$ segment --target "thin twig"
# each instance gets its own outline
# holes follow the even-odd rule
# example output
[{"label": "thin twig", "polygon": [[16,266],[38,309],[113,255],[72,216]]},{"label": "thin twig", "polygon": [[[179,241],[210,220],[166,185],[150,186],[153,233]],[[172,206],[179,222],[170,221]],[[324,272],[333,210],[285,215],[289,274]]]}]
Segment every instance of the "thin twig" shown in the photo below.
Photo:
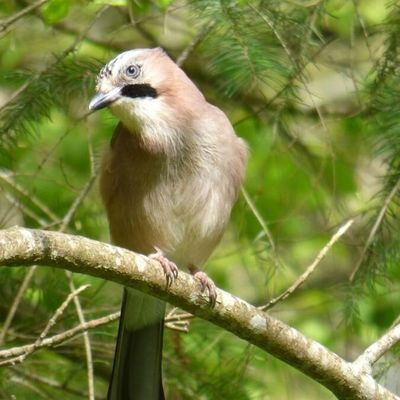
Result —
[{"label": "thin twig", "polygon": [[16,192],[26,198],[30,200],[32,204],[42,211],[49,219],[54,220],[60,219],[39,199],[30,193],[25,190],[22,186],[15,182],[11,178],[12,174],[9,173],[2,170],[0,172],[0,180],[7,184]]},{"label": "thin twig", "polygon": [[313,262],[299,278],[287,289],[283,293],[269,301],[268,303],[260,308],[265,311],[269,309],[279,302],[285,299],[301,286],[310,276],[314,272],[316,268],[334,244],[349,228],[353,224],[354,220],[349,220],[348,222],[338,229],[338,231],[332,236],[330,240],[319,253]]},{"label": "thin twig", "polygon": [[38,348],[39,348],[46,337],[50,330],[56,323],[58,319],[63,313],[71,301],[76,298],[78,294],[89,287],[91,285],[84,285],[70,293],[66,299],[61,305],[55,312],[48,322],[44,329],[39,336],[35,342],[29,350],[17,357],[1,362],[0,361],[0,366],[12,364],[13,365],[21,363],[33,352]]},{"label": "thin twig", "polygon": [[189,332],[190,320],[194,318],[194,315],[187,313],[179,311],[179,309],[175,307],[168,313],[164,320],[165,326],[169,329],[181,332],[185,332],[185,333]]},{"label": "thin twig", "polygon": [[275,251],[275,245],[274,240],[265,222],[255,206],[247,192],[244,187],[242,187],[241,192],[248,206],[256,218],[259,223],[269,242],[273,251]]},{"label": "thin twig", "polygon": [[355,13],[362,29],[362,31],[364,36],[365,42],[369,55],[370,59],[372,60],[374,59],[373,55],[373,51],[372,51],[369,39],[369,35],[367,29],[367,27],[362,16],[360,12],[359,5],[359,1],[355,0],[352,0]]},{"label": "thin twig", "polygon": [[[86,330],[83,334],[84,345],[86,354],[86,359],[88,379],[88,396],[89,400],[95,400],[94,385],[94,380],[93,359],[91,345],[89,335]],[[86,322],[81,304],[78,295],[73,298],[76,311],[80,324],[85,324]],[[65,271],[68,280],[69,286],[71,293],[74,293],[76,290],[75,285],[73,281],[73,273],[69,271]]]},{"label": "thin twig", "polygon": [[176,61],[176,64],[181,67],[184,63],[188,57],[194,50],[204,39],[212,29],[215,25],[216,23],[217,22],[213,21],[206,25],[197,33],[189,44],[181,53],[178,57]]},{"label": "thin twig", "polygon": [[67,228],[73,217],[92,187],[97,177],[97,171],[94,171],[83,187],[78,195],[75,199],[67,212],[61,222],[59,230],[60,232],[64,232]]},{"label": "thin twig", "polygon": [[[86,27],[85,29],[74,32],[78,35],[77,36],[70,46],[69,46],[59,55],[55,55],[56,59],[54,63],[49,65],[45,70],[36,76],[31,78],[26,82],[15,92],[7,102],[0,107],[0,111],[17,98],[20,94],[24,92],[35,79],[40,79],[41,76],[56,65],[71,53],[75,51],[78,46],[86,37],[93,26],[107,9],[110,7],[106,5],[96,12],[94,17]],[[86,113],[83,117],[79,118],[77,122],[81,119],[86,117],[90,113]],[[49,1],[47,0],[41,0],[44,1]]]},{"label": "thin twig", "polygon": [[[89,400],[93,400],[94,398],[93,360],[88,332],[84,332],[84,341],[86,354],[88,374]],[[64,58],[69,54],[75,50],[78,45],[84,38],[97,20],[108,7],[109,6],[104,6],[97,12],[95,16],[88,25],[62,54],[57,59],[56,63]],[[67,214],[62,221],[60,231],[64,230],[78,207],[83,198],[84,198],[95,180],[95,174],[92,175],[81,194],[75,201]],[[81,324],[85,323],[85,320],[82,308],[78,297],[74,295],[74,302],[78,318]],[[66,272],[71,292],[75,292],[75,287],[72,276],[72,273]],[[58,220],[57,216],[49,214],[46,215],[50,216],[53,221]],[[36,4],[41,4],[48,0],[42,0]],[[26,12],[20,14],[19,18],[26,14]],[[10,315],[10,323],[14,315]],[[7,331],[3,329],[3,337]],[[27,85],[19,93],[23,92]],[[14,303],[19,304],[20,299],[19,301]],[[10,22],[9,18],[6,22]],[[15,314],[15,309],[13,313]]]},{"label": "thin twig", "polygon": [[[82,41],[85,41],[100,47],[106,48],[109,52],[111,50],[117,52],[122,52],[125,48],[121,45],[115,44],[110,41],[105,41],[100,38],[96,38],[91,35],[86,35]],[[52,28],[56,29],[66,34],[71,35],[77,35],[81,32],[79,28],[67,25],[67,21],[62,21],[52,26]]]},{"label": "thin twig", "polygon": [[186,320],[193,319],[195,316],[192,314],[184,312],[176,312],[179,310],[176,307],[170,311],[165,318],[165,322],[170,322],[181,321]]},{"label": "thin twig", "polygon": [[83,291],[87,289],[91,285],[87,284],[76,289],[68,295],[66,299],[56,311],[52,317],[51,317],[42,333],[40,335],[36,343],[39,344],[48,334],[50,330],[56,323],[58,319],[63,313],[71,301]]},{"label": "thin twig", "polygon": [[189,331],[188,322],[180,324],[175,324],[169,323],[165,325],[168,329],[179,332],[188,333]]},{"label": "thin twig", "polygon": [[[92,170],[90,177],[83,187],[78,195],[75,199],[67,212],[61,222],[58,231],[63,232],[66,230],[72,219],[77,210],[87,195],[95,180],[97,172],[93,165],[93,156],[90,151],[91,166]],[[19,288],[17,293],[7,315],[3,328],[0,334],[0,345],[2,344],[9,328],[10,327],[16,312],[21,301],[24,293],[26,289],[29,285],[32,278],[38,266],[33,266],[28,272],[25,277]],[[57,223],[57,220],[52,220]],[[0,179],[2,176],[0,172]]]},{"label": "thin twig", "polygon": [[103,317],[89,321],[79,325],[75,327],[53,336],[42,340],[40,344],[36,346],[34,343],[26,345],[15,347],[5,350],[0,351],[0,359],[15,357],[27,353],[27,352],[32,353],[36,351],[41,348],[54,347],[90,329],[93,329],[110,323],[120,318],[120,312],[116,312]]},{"label": "thin twig", "polygon": [[285,85],[272,96],[266,103],[250,114],[234,122],[233,125],[235,127],[241,124],[247,120],[261,113],[267,109],[289,89],[291,89],[295,80],[301,76],[301,74],[310,63],[314,61],[317,56],[324,50],[329,43],[326,43],[313,53],[305,63],[301,66],[300,70],[296,70],[288,79]]},{"label": "thin twig", "polygon": [[33,11],[45,4],[45,3],[49,1],[50,0],[38,0],[38,1],[26,7],[20,11],[16,13],[2,22],[0,22],[0,32],[1,32],[5,31],[8,27],[19,20],[32,11]]},{"label": "thin twig", "polygon": [[252,8],[255,13],[258,14],[261,19],[267,24],[278,40],[287,54],[290,59],[293,59],[292,62],[297,66],[298,63],[293,57],[291,52],[289,48],[286,44],[279,32],[274,25],[274,24],[269,17],[254,6],[253,4],[249,3],[249,7]]},{"label": "thin twig", "polygon": [[[82,189],[80,193],[71,206],[64,218],[60,227],[60,230],[65,229],[68,225],[76,211],[90,190],[95,180],[97,175],[94,163],[93,153],[90,145],[89,148],[89,153],[91,164],[91,176]],[[90,339],[88,332],[84,332],[83,337],[86,355],[88,383],[88,396],[89,400],[95,400],[94,379],[93,358]],[[74,299],[75,306],[79,321],[82,325],[86,322],[80,300],[78,295]],[[67,277],[69,281],[69,285],[71,292],[75,290],[75,285],[73,279],[73,274],[69,271],[65,271]]]},{"label": "thin twig", "polygon": [[28,270],[20,286],[12,304],[7,314],[7,316],[0,333],[0,345],[2,345],[4,341],[6,335],[10,327],[19,305],[26,290],[37,268],[37,265],[33,265],[31,269]]},{"label": "thin twig", "polygon": [[[90,177],[74,201],[63,219],[58,231],[62,232],[66,229],[80,205],[88,193],[96,178],[96,171],[93,166],[93,157],[91,153],[90,155],[92,170]],[[26,276],[20,287],[7,316],[6,322],[1,333],[0,344],[5,336],[14,317],[21,300],[24,292],[28,286],[36,269],[37,268],[33,268]],[[93,360],[89,337],[87,331],[84,334],[84,344],[86,353],[88,376],[88,385],[89,399],[94,400],[94,383]],[[79,321],[82,325],[85,321],[83,311],[78,296],[74,296],[74,302]],[[72,279],[72,272],[66,271],[67,278],[69,282],[71,293],[73,293],[76,289]],[[53,220],[57,220],[57,218],[52,218]],[[21,362],[25,359],[21,360],[16,362]],[[20,191],[24,190],[22,187]],[[0,179],[2,176],[0,173]]]},{"label": "thin twig", "polygon": [[88,34],[91,29],[98,20],[102,15],[110,6],[106,5],[105,5],[99,9],[95,14],[92,20],[87,25],[84,29],[79,31],[79,33],[75,39],[68,48],[64,50],[58,58],[62,59],[66,57],[71,53],[75,51],[78,46],[84,39]]},{"label": "thin twig", "polygon": [[373,241],[376,234],[382,222],[388,207],[394,196],[400,188],[400,177],[384,201],[384,203],[372,228],[370,232],[367,240],[363,248],[360,256],[356,265],[349,278],[350,282],[353,282],[355,277],[359,270],[361,266],[366,254],[368,249]]},{"label": "thin twig", "polygon": [[386,353],[400,341],[400,324],[399,324],[389,329],[382,337],[372,344],[353,362],[359,366],[368,373],[371,373],[371,369],[374,363],[375,363]]},{"label": "thin twig", "polygon": [[[89,148],[91,167],[91,175],[79,194],[75,199],[60,224],[58,231],[62,232],[66,230],[74,215],[93,185],[97,175],[97,170],[95,169],[92,150]],[[0,339],[0,343],[3,341],[14,317],[23,295],[31,280],[36,269],[35,266],[26,276],[20,287],[6,318],[6,323],[4,324]],[[84,333],[84,344],[86,353],[88,374],[88,385],[89,399],[94,400],[94,383],[93,360],[89,337],[87,333]],[[82,308],[79,299],[76,295],[74,301],[79,320],[81,324],[85,322]],[[75,289],[72,279],[72,275],[70,272],[66,272],[69,282],[71,290],[71,294]],[[54,218],[53,221],[57,221]]]},{"label": "thin twig", "polygon": [[60,145],[64,140],[81,121],[81,118],[79,118],[75,120],[73,124],[60,135],[58,136],[56,141],[41,159],[34,172],[32,172],[32,179],[36,178],[36,177],[43,169],[45,165],[50,159],[50,158],[55,152]]},{"label": "thin twig", "polygon": [[4,197],[16,208],[24,215],[30,218],[36,222],[40,227],[42,227],[47,226],[48,222],[42,218],[29,208],[25,206],[22,202],[16,199],[8,192],[4,191]]},{"label": "thin twig", "polygon": [[48,377],[38,375],[30,371],[29,373],[22,371],[21,368],[15,368],[11,367],[12,371],[28,380],[49,386],[50,387],[61,390],[66,393],[69,393],[81,397],[87,397],[87,393],[83,391],[74,389],[66,386],[66,385]]},{"label": "thin twig", "polygon": [[0,186],[0,227],[4,228],[8,226],[19,224],[22,219],[21,211],[18,206],[18,202],[11,194],[4,190]]},{"label": "thin twig", "polygon": [[21,94],[32,82],[34,78],[30,78],[32,79],[29,79],[21,85],[18,89],[13,92],[4,104],[0,106],[0,111],[2,111],[4,109]]},{"label": "thin twig", "polygon": [[[250,2],[249,5],[260,17],[269,27],[276,37],[281,44],[288,57],[291,61],[294,66],[296,71],[302,71],[302,66],[293,54],[289,47],[285,42],[281,34],[276,28],[274,24],[269,17],[265,14],[261,12],[253,5]],[[298,77],[302,84],[310,99],[313,104],[314,109],[315,109],[323,127],[325,131],[329,132],[328,131],[327,127],[324,121],[323,116],[319,107],[315,102],[313,94],[311,92],[303,75],[300,73]]]},{"label": "thin twig", "polygon": [[[42,340],[36,347],[34,343],[26,345],[15,347],[5,350],[0,351],[0,359],[4,359],[12,357],[16,357],[26,353],[32,353],[42,348],[55,347],[68,340],[86,331],[102,326],[106,325],[119,319],[120,317],[120,311],[112,313],[106,316],[86,322],[63,332]],[[169,316],[170,312],[165,319],[166,327],[169,322],[180,319],[191,319],[196,317],[189,313],[185,313]]]},{"label": "thin twig", "polygon": [[[33,398],[42,398],[48,400],[52,400],[52,398],[46,393],[31,382],[28,382],[22,378],[21,377],[13,376],[10,380],[14,383],[26,387],[29,391],[29,392],[32,396],[35,392],[36,396]],[[10,398],[13,399],[13,397]]]}]

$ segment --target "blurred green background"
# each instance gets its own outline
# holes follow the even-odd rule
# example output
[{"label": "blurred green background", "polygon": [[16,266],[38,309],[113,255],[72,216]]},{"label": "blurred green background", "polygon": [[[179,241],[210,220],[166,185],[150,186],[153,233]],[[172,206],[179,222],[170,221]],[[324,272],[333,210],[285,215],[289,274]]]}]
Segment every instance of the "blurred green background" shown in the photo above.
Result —
[{"label": "blurred green background", "polygon": [[[95,180],[98,162],[117,122],[107,109],[89,116],[87,106],[94,91],[95,77],[101,66],[119,52],[133,48],[162,46],[178,62],[201,89],[209,101],[226,111],[237,133],[247,141],[251,154],[244,186],[250,200],[241,195],[235,207],[228,231],[206,267],[218,286],[256,305],[263,305],[290,285],[305,271],[339,227],[351,218],[356,222],[331,250],[304,285],[268,312],[351,361],[395,321],[399,313],[399,245],[400,119],[399,60],[400,8],[398,2],[386,0],[199,1],[81,0],[2,0],[0,6],[0,226],[16,225],[64,231],[108,242],[107,223]],[[188,334],[166,329],[164,364],[165,385],[168,399],[332,399],[334,395],[299,372],[207,322],[193,319]],[[0,341],[5,348],[34,342],[58,306],[63,302],[70,290],[70,283],[64,272],[40,266],[29,277],[27,268],[3,269],[0,274]],[[88,399],[86,355],[81,335],[58,346],[37,351],[20,364],[0,368],[0,399]],[[86,276],[74,275],[73,285],[92,284],[80,297],[86,321],[119,310],[121,290],[117,285]],[[117,321],[90,331],[96,398],[104,399],[111,369]],[[396,389],[396,349],[376,367],[376,375],[390,387]],[[72,303],[49,334],[53,335],[80,324]],[[6,322],[13,304],[17,304],[15,315]]]}]

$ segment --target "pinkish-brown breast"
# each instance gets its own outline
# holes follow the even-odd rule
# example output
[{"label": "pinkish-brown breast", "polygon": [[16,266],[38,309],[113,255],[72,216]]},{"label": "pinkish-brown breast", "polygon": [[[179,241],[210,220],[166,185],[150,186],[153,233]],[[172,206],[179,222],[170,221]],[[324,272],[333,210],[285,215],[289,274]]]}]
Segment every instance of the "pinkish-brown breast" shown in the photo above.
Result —
[{"label": "pinkish-brown breast", "polygon": [[[246,148],[242,141],[233,134],[230,127],[229,133],[216,131],[201,139],[195,137],[196,132],[187,133],[193,136],[180,156],[172,158],[162,152],[152,150],[140,136],[129,132],[120,124],[117,128],[110,147],[105,153],[103,158],[100,181],[100,191],[108,216],[112,241],[118,245],[145,254],[154,253],[154,245],[163,250],[168,257],[182,267],[191,264],[201,267],[218,243],[228,222],[231,210],[243,177],[246,159]],[[218,110],[218,117],[226,117]]]}]

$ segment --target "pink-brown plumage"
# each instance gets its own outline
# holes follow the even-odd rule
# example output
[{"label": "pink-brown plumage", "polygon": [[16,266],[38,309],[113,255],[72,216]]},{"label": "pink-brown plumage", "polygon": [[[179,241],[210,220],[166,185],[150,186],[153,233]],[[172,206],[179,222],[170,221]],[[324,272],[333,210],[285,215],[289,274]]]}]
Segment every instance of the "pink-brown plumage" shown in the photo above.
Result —
[{"label": "pink-brown plumage", "polygon": [[[122,113],[114,112],[122,115],[122,121],[116,129],[112,141],[103,158],[100,184],[102,197],[107,210],[112,239],[115,244],[146,254],[153,252],[155,245],[180,267],[186,267],[191,264],[201,267],[219,242],[230,216],[230,212],[243,179],[247,155],[246,147],[243,141],[237,137],[224,113],[207,102],[197,88],[165,53],[158,50],[151,57],[153,67],[163,79],[155,79],[159,86],[157,99],[151,99],[151,106],[138,119],[134,126],[125,126]],[[141,119],[149,117],[153,120],[142,123]]]},{"label": "pink-brown plumage", "polygon": [[[215,305],[216,293],[214,282],[198,269],[202,267],[220,240],[228,222],[232,208],[243,180],[247,156],[247,148],[243,141],[236,136],[230,122],[222,111],[207,102],[202,94],[186,75],[160,48],[134,50],[123,53],[107,64],[99,74],[96,95],[90,105],[91,110],[108,106],[120,120],[110,144],[103,156],[100,180],[100,191],[107,213],[113,243],[140,253],[150,254],[159,261],[166,275],[167,283],[171,283],[177,273],[176,266],[189,269],[208,292],[211,305]],[[124,295],[114,366],[108,394],[108,400],[164,400],[161,378],[161,357],[165,303],[129,288]]]}]

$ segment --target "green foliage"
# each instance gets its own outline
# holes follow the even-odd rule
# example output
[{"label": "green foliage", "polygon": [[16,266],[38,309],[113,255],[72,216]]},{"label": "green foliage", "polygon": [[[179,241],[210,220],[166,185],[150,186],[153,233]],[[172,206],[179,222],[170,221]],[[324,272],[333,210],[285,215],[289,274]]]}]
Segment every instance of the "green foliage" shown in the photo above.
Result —
[{"label": "green foliage", "polygon": [[194,8],[211,27],[211,31],[202,44],[206,54],[210,72],[217,84],[227,96],[232,96],[241,90],[259,93],[259,88],[266,85],[276,90],[283,86],[288,77],[294,70],[298,70],[299,62],[296,50],[301,46],[300,42],[304,37],[304,20],[307,14],[299,12],[299,8],[294,7],[288,11],[284,12],[280,11],[279,2],[262,2],[258,8],[256,2],[208,1],[194,2]]},{"label": "green foliage", "polygon": [[385,48],[383,57],[381,57],[372,71],[374,78],[369,85],[371,96],[369,123],[369,129],[374,140],[375,157],[380,158],[387,169],[381,177],[381,188],[376,195],[375,206],[371,215],[368,228],[372,234],[370,241],[356,277],[357,284],[364,284],[363,288],[368,292],[376,293],[377,287],[384,293],[391,293],[394,289],[393,282],[399,282],[395,267],[400,261],[399,243],[400,226],[399,222],[400,182],[400,108],[398,100],[400,96],[400,75],[398,67],[398,60],[400,60],[400,43],[398,39],[400,18],[400,11],[394,3],[389,18],[383,29],[390,33],[385,42]]},{"label": "green foliage", "polygon": [[11,147],[16,144],[20,137],[39,133],[39,123],[44,119],[49,119],[51,111],[54,107],[66,109],[71,104],[71,99],[80,97],[82,93],[88,93],[93,87],[95,73],[99,68],[99,64],[92,61],[82,60],[77,60],[73,57],[68,57],[56,62],[41,72],[25,71],[8,72],[3,79],[10,83],[22,85],[18,97],[8,103],[0,109],[0,126],[1,148],[6,151],[10,151]]},{"label": "green foliage", "polygon": [[[397,316],[400,278],[399,191],[394,190],[400,179],[400,87],[399,62],[400,13],[396,2],[326,0],[322,1],[236,1],[220,0],[182,1],[98,0],[90,2],[52,0],[9,26],[0,41],[0,220],[4,226],[16,223],[57,230],[97,168],[104,145],[109,141],[117,121],[105,110],[88,117],[87,105],[94,90],[94,78],[103,64],[121,50],[162,45],[175,59],[187,50],[184,69],[209,99],[227,113],[237,133],[246,140],[251,151],[245,186],[257,214],[241,195],[233,212],[231,225],[207,268],[219,286],[260,306],[289,287],[304,271],[344,221],[354,217],[356,221],[348,233],[336,244],[305,284],[270,312],[342,355],[345,348],[352,356],[384,331]],[[206,322],[194,318],[188,335],[166,330],[164,373],[168,394],[173,399],[331,399],[326,390],[280,362]],[[80,336],[57,347],[39,351],[14,368],[0,368],[0,398],[87,398],[85,354]],[[24,294],[6,338],[6,347],[34,342],[53,313],[70,291],[64,272],[39,267]],[[105,241],[109,240],[106,217],[95,184],[78,204],[66,231]],[[75,286],[91,282],[91,288],[79,296],[88,321],[119,309],[120,287],[84,276],[74,276]],[[90,331],[94,360],[96,397],[104,398],[111,366],[117,322]],[[0,272],[0,323],[3,323],[27,270],[18,267]],[[79,324],[72,304],[50,333],[56,334]],[[0,2],[0,19],[4,21],[20,12],[26,3]],[[59,387],[43,382],[43,376],[53,380]],[[387,365],[398,359],[398,352],[394,351]],[[369,241],[369,237],[376,221],[380,222]],[[348,279],[359,263],[353,282]]]},{"label": "green foliage", "polygon": [[52,25],[60,21],[67,16],[71,5],[71,0],[51,0],[46,3],[42,10],[43,19],[47,24]]}]

